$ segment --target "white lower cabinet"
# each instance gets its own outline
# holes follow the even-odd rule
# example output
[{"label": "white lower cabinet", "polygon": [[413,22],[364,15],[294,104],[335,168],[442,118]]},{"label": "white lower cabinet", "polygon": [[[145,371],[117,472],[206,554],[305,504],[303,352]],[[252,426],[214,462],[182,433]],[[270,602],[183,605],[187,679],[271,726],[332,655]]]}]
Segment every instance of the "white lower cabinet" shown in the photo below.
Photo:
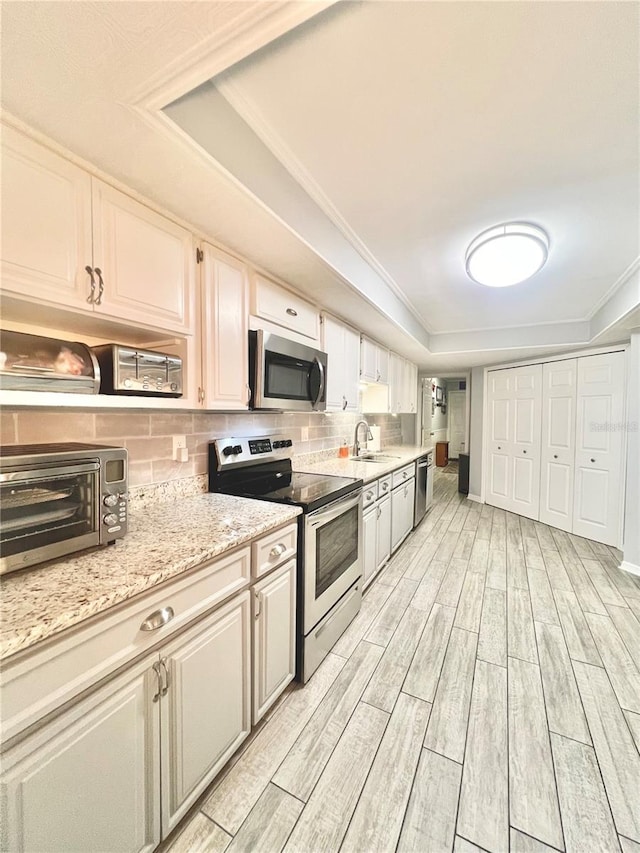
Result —
[{"label": "white lower cabinet", "polygon": [[250,689],[251,644],[250,637],[250,592],[245,591],[166,645],[161,652],[160,663],[161,767],[162,834],[165,838],[249,733],[251,726]]},{"label": "white lower cabinet", "polygon": [[143,658],[126,672],[76,704],[3,755],[1,835],[2,849],[38,853],[150,851],[169,833],[250,731],[250,594],[246,590],[162,646],[160,652]]},{"label": "white lower cabinet", "polygon": [[294,677],[295,673],[296,607],[296,560],[293,559],[253,586],[254,629],[253,633],[253,724],[259,721]]},{"label": "white lower cabinet", "polygon": [[391,553],[395,551],[411,530],[413,526],[413,521],[415,490],[415,477],[411,477],[405,482],[393,489],[391,495]]},{"label": "white lower cabinet", "polygon": [[160,705],[151,700],[158,686],[151,658],[146,658],[124,675],[113,680],[3,755],[1,830],[0,841],[2,850],[30,853],[69,853],[74,850],[87,853],[150,851],[160,842],[160,760],[159,739]]},{"label": "white lower cabinet", "polygon": [[391,502],[388,489],[390,484],[390,477],[384,477],[364,490],[365,496],[370,492],[379,496],[364,509],[363,518],[363,587],[366,587],[389,558],[391,551]]}]

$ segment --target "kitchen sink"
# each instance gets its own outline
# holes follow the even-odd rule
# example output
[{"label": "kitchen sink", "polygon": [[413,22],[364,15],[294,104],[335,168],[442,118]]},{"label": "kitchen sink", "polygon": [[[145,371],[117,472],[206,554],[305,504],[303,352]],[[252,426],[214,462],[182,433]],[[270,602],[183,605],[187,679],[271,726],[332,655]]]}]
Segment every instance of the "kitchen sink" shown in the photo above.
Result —
[{"label": "kitchen sink", "polygon": [[359,456],[352,456],[349,458],[353,461],[379,463],[385,463],[400,459],[400,457],[391,455],[379,454],[362,454]]}]

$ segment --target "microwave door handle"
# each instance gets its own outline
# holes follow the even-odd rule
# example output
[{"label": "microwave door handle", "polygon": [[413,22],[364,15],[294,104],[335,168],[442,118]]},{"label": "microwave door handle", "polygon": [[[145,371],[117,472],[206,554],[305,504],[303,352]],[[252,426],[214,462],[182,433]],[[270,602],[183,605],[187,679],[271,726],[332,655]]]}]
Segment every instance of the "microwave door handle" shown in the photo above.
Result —
[{"label": "microwave door handle", "polygon": [[316,397],[312,402],[313,408],[315,408],[321,400],[324,393],[325,387],[325,370],[324,366],[320,360],[315,356],[312,363],[316,364],[320,375],[320,383],[318,393]]}]

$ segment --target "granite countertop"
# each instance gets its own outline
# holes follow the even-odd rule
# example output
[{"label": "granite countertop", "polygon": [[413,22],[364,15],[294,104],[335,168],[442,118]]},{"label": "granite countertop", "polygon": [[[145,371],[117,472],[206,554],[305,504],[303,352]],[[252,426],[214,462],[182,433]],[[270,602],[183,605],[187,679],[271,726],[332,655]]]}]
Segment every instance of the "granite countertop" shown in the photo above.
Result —
[{"label": "granite countertop", "polygon": [[375,462],[357,461],[346,458],[332,458],[304,466],[297,465],[295,470],[308,472],[362,479],[365,485],[411,462],[433,449],[430,445],[425,447],[403,445],[399,446],[385,447],[379,454],[383,456],[393,456],[394,458],[384,462]]},{"label": "granite countertop", "polygon": [[294,519],[302,511],[297,507],[218,494],[207,493],[143,509],[130,510],[129,530],[125,538],[113,545],[66,557],[43,566],[6,575],[0,583],[0,658],[6,658],[139,594]]}]

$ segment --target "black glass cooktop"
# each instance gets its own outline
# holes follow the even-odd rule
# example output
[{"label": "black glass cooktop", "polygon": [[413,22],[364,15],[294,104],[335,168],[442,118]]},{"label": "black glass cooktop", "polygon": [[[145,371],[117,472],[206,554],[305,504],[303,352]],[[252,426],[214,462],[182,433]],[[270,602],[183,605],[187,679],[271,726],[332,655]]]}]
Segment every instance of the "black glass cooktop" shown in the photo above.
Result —
[{"label": "black glass cooktop", "polygon": [[209,481],[209,490],[241,496],[301,506],[305,512],[312,511],[350,493],[362,488],[363,481],[344,477],[310,473],[302,473],[289,470],[281,463],[268,463],[251,469],[229,472],[210,472]]}]

